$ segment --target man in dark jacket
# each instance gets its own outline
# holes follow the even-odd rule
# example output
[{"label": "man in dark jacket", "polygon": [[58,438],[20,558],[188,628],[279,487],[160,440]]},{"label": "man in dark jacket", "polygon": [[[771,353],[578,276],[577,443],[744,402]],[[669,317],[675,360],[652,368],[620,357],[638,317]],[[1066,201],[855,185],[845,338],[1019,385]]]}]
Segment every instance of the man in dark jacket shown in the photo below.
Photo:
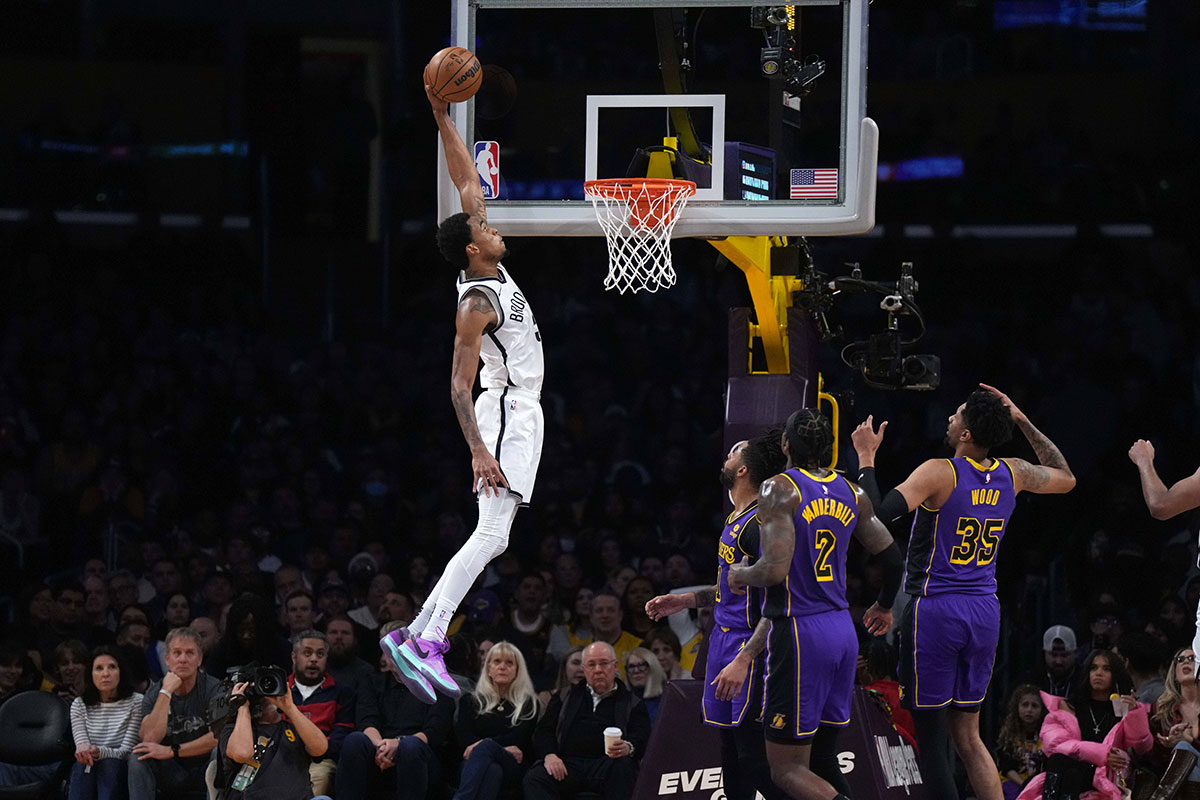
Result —
[{"label": "man in dark jacket", "polygon": [[444,746],[452,726],[455,704],[449,697],[439,696],[435,704],[428,705],[415,697],[389,673],[376,675],[372,683],[358,686],[358,690],[370,692],[375,703],[359,702],[366,710],[359,723],[363,730],[350,733],[343,743],[335,778],[335,796],[341,798],[361,798],[367,796],[368,783],[379,780],[378,776],[393,769],[388,778],[394,780],[396,800],[423,800],[427,795],[427,789],[439,780],[440,768],[436,755]]},{"label": "man in dark jacket", "polygon": [[[588,645],[583,654],[585,680],[553,697],[534,735],[534,748],[541,760],[532,767],[524,779],[524,795],[527,800],[549,800],[572,797],[583,791],[599,792],[605,800],[624,800],[632,795],[637,775],[637,763],[649,739],[650,721],[646,708],[617,677],[617,658],[613,647],[603,641]],[[619,728],[622,734],[606,745],[604,731],[608,728]]]}]

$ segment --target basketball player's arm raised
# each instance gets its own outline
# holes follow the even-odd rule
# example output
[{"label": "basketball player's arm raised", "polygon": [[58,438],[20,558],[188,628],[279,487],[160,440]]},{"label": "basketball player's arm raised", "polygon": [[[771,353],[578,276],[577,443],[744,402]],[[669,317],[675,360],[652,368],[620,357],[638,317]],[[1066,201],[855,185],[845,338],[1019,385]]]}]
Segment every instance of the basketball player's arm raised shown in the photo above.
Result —
[{"label": "basketball player's arm raised", "polygon": [[848,482],[855,494],[857,505],[857,515],[853,535],[870,555],[877,556],[882,570],[882,584],[877,600],[865,613],[863,621],[866,628],[872,635],[883,635],[889,631],[893,622],[891,610],[902,582],[903,574],[903,559],[891,534],[881,520],[876,516],[871,499],[861,487]]},{"label": "basketball player's arm raised", "polygon": [[476,419],[472,393],[478,369],[482,337],[487,330],[498,323],[498,317],[487,298],[479,292],[469,292],[460,301],[456,315],[456,333],[453,352],[451,383],[451,397],[453,406],[465,439],[471,452],[475,488],[488,495],[500,493],[500,487],[508,486],[498,463],[483,442]]},{"label": "basketball player's arm raised", "polygon": [[1155,519],[1166,520],[1184,512],[1200,506],[1200,468],[1191,476],[1180,480],[1168,489],[1157,473],[1154,467],[1155,449],[1148,440],[1137,440],[1129,450],[1129,457],[1138,468],[1144,499],[1151,514]]},{"label": "basketball player's arm raised", "polygon": [[751,566],[749,556],[744,556],[740,563],[731,567],[728,572],[728,581],[732,590],[737,591],[749,585],[763,587],[773,586],[783,581],[787,574],[794,554],[796,533],[793,518],[798,508],[800,499],[794,485],[785,477],[776,476],[763,483],[760,490],[758,512],[761,557]]},{"label": "basketball player's arm raised", "polygon": [[980,382],[980,388],[997,396],[1009,409],[1014,423],[1022,432],[1033,448],[1040,464],[1035,465],[1018,458],[1006,459],[1014,474],[1014,488],[1017,492],[1026,491],[1041,494],[1059,494],[1068,492],[1076,486],[1076,480],[1061,452],[1053,442],[1038,430],[1008,396],[994,387]]},{"label": "basketball player's arm raised", "polygon": [[445,153],[449,175],[460,193],[463,211],[483,221],[487,220],[483,194],[477,170],[471,154],[449,115],[449,106],[447,102],[436,97],[432,92],[432,87],[426,84],[425,89],[437,124]]}]

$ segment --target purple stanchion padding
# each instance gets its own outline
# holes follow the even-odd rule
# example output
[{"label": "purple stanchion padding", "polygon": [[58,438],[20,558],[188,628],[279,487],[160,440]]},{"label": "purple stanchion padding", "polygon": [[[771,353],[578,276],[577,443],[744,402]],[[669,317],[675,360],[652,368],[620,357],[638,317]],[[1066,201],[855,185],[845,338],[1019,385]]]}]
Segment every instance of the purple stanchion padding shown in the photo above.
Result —
[{"label": "purple stanchion padding", "polygon": [[[646,753],[642,760],[632,800],[724,800],[719,739],[716,729],[703,724],[700,709],[703,687],[701,681],[672,681],[665,688]],[[856,687],[852,703],[852,721],[838,734],[839,763],[856,800],[926,800],[915,753],[892,727],[882,706],[865,690]]]}]

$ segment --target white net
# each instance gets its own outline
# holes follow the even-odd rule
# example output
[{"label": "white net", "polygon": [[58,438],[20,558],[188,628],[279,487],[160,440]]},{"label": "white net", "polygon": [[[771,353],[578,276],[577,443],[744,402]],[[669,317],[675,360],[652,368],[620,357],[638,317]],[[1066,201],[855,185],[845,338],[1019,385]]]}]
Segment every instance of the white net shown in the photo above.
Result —
[{"label": "white net", "polygon": [[670,245],[671,234],[680,213],[697,188],[692,181],[647,179],[612,179],[585,182],[585,194],[592,202],[607,241],[609,260],[609,270],[603,286],[607,290],[617,289],[620,293],[646,291],[652,292],[674,285],[676,277],[672,264]]}]

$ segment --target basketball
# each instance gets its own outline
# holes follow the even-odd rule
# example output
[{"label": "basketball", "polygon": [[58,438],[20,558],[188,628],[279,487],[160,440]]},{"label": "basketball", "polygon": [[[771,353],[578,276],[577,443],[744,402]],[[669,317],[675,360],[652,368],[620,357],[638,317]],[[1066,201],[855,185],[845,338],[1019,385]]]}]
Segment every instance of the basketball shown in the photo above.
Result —
[{"label": "basketball", "polygon": [[466,101],[477,92],[482,82],[483,71],[479,61],[471,52],[461,47],[453,46],[441,50],[434,55],[424,70],[424,84],[431,86],[435,96],[450,103]]}]

